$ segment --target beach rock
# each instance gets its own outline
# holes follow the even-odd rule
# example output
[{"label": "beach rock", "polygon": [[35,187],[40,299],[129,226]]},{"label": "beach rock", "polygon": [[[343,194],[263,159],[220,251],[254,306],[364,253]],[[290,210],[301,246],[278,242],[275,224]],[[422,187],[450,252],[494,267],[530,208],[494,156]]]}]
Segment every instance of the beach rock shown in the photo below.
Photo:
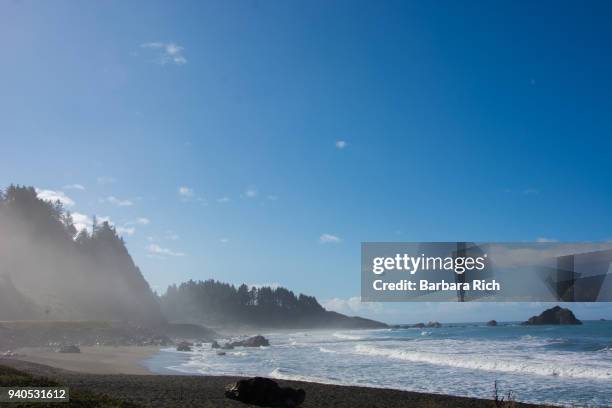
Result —
[{"label": "beach rock", "polygon": [[226,355],[226,352],[222,351],[217,351],[217,352],[216,354],[220,356],[222,356]]},{"label": "beach rock", "polygon": [[269,346],[269,341],[264,337],[260,335],[257,335],[244,340],[232,342],[227,345],[235,347],[252,347]]},{"label": "beach rock", "polygon": [[497,326],[498,324],[496,320],[491,320],[487,322],[487,326]]},{"label": "beach rock", "polygon": [[571,310],[565,308],[561,308],[559,305],[554,307],[543,312],[538,316],[533,316],[523,323],[523,325],[580,325],[583,323],[577,319]]},{"label": "beach rock", "polygon": [[176,349],[177,351],[188,352],[192,351],[192,344],[188,342],[184,341],[181,342],[176,345]]},{"label": "beach rock", "polygon": [[0,354],[0,357],[20,357],[24,355],[22,355],[17,353],[10,350],[8,350],[3,353]]},{"label": "beach rock", "polygon": [[234,347],[233,344],[229,343],[227,343],[223,345],[222,344],[221,349],[227,350],[231,350],[235,348]]},{"label": "beach rock", "polygon": [[221,347],[217,341],[216,340],[211,343],[211,348],[213,349],[217,349],[221,348]]},{"label": "beach rock", "polygon": [[77,345],[71,344],[69,345],[62,345],[57,351],[57,352],[62,353],[79,353],[81,352],[79,347]]},{"label": "beach rock", "polygon": [[413,328],[438,328],[442,327],[442,324],[438,322],[429,322],[426,324],[421,322],[410,326]]},{"label": "beach rock", "polygon": [[225,396],[231,399],[240,401],[244,403],[268,407],[280,407],[291,408],[299,406],[305,400],[305,391],[302,389],[295,389],[291,387],[281,387],[273,380],[259,377],[252,378],[241,380],[226,387]]}]

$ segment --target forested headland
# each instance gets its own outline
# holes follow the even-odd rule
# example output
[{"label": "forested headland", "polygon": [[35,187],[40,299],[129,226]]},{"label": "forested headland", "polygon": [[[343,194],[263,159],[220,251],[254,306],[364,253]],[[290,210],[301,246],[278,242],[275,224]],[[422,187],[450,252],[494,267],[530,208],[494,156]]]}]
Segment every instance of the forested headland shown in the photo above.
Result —
[{"label": "forested headland", "polygon": [[77,230],[71,215],[60,203],[41,200],[33,187],[11,185],[0,193],[0,320],[73,320],[122,321],[153,326],[163,325],[167,322],[196,323],[217,326],[240,326],[294,328],[337,327],[381,327],[385,325],[366,319],[349,317],[324,309],[314,297],[301,294],[296,296],[292,291],[282,288],[236,286],[216,281],[191,281],[171,286],[160,297],[153,292],[129,253],[124,241],[109,222],[96,223],[95,219],[90,229]]}]

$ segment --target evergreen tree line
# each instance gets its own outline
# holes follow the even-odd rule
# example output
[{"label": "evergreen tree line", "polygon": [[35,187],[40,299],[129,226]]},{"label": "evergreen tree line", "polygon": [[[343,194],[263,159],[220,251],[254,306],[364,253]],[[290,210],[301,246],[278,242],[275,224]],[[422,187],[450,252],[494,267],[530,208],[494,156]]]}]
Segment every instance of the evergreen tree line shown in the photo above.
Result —
[{"label": "evergreen tree line", "polygon": [[[71,215],[59,201],[51,202],[39,199],[33,187],[11,185],[4,192],[0,192],[0,276],[0,318],[6,319],[27,318],[108,320],[118,320],[153,323],[163,321],[157,299],[130,256],[123,240],[108,222],[98,223],[94,221],[91,231],[83,230],[77,231]],[[11,300],[1,294],[10,294]]]},{"label": "evergreen tree line", "polygon": [[237,286],[213,280],[199,281],[190,280],[179,285],[171,285],[160,298],[163,313],[169,320],[187,323],[197,323],[214,326],[248,326],[278,328],[354,327],[379,327],[380,323],[358,318],[350,318],[334,312],[326,311],[314,297],[301,294],[297,296],[291,291],[282,287],[250,287],[245,284]]},{"label": "evergreen tree line", "polygon": [[296,328],[325,327],[380,327],[380,323],[358,318],[351,318],[324,309],[314,297],[301,294],[297,296],[286,288],[236,286],[216,281],[192,281],[170,286],[162,296],[156,296],[133,261],[123,240],[109,222],[98,223],[94,220],[91,230],[77,231],[72,216],[60,202],[51,202],[39,199],[33,187],[11,185],[4,192],[0,190],[0,320],[17,320],[24,319],[126,321],[151,325],[163,324],[167,321],[225,326],[279,327]]}]

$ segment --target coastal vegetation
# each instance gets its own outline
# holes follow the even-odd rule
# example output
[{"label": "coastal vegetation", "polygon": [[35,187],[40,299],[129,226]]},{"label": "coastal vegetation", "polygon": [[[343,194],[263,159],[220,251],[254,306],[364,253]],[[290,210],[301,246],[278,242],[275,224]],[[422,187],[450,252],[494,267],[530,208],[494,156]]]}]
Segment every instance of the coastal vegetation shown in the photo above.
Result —
[{"label": "coastal vegetation", "polygon": [[164,314],[170,321],[182,321],[215,326],[243,326],[279,328],[322,328],[326,327],[347,328],[368,328],[387,327],[384,323],[357,317],[350,317],[334,312],[328,311],[313,297],[302,294],[296,295],[291,291],[282,287],[250,287],[244,284],[237,286],[213,280],[199,281],[190,281],[177,285],[172,285],[159,299]]},{"label": "coastal vegetation", "polygon": [[[212,333],[203,333],[189,325],[169,325],[168,322],[204,324],[227,327],[232,326],[295,328],[333,327],[344,328],[362,328],[385,327],[385,324],[357,317],[349,317],[323,309],[315,297],[302,294],[297,295],[285,288],[236,286],[216,281],[191,281],[172,286],[160,297],[154,293],[133,260],[122,237],[108,220],[98,221],[94,215],[88,228],[74,221],[73,216],[59,201],[53,202],[41,199],[34,187],[11,185],[4,191],[0,191],[0,294],[0,320],[40,321],[123,322],[127,324],[109,328],[96,322],[85,336],[88,344],[97,339],[106,344],[115,341],[124,344],[164,342],[163,334],[204,338],[214,337]],[[85,330],[87,325],[77,327],[68,325],[65,329],[72,334]],[[0,327],[0,345],[7,332],[17,327]],[[52,341],[56,337],[51,330],[40,337]],[[45,325],[35,325],[34,330],[44,330]],[[156,328],[148,331],[141,327]]]}]

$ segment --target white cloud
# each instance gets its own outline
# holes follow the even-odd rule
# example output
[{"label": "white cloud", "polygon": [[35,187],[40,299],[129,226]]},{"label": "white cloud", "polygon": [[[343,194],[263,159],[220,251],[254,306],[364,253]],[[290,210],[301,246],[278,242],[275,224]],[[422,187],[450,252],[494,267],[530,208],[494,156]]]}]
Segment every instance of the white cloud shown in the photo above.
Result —
[{"label": "white cloud", "polygon": [[112,177],[102,176],[101,176],[97,178],[97,183],[102,185],[115,183],[116,181],[116,179]]},{"label": "white cloud", "polygon": [[164,248],[156,244],[152,243],[153,244],[149,244],[146,248],[149,252],[151,254],[164,256],[169,256],[180,257],[185,256],[185,253],[181,252],[176,252],[171,250],[167,248]]},{"label": "white cloud", "polygon": [[77,230],[77,231],[86,230],[90,230],[92,225],[92,219],[88,216],[84,214],[76,212],[70,214],[71,215],[73,220],[73,224]]},{"label": "white cloud", "polygon": [[220,238],[220,240],[219,241],[224,244],[228,243],[229,242],[229,238]]},{"label": "white cloud", "polygon": [[556,239],[541,237],[540,237],[536,239],[536,242],[541,243],[551,243],[558,242],[558,240]]},{"label": "white cloud", "polygon": [[331,234],[325,233],[319,237],[319,242],[323,244],[330,243],[339,243],[343,240],[339,237]]},{"label": "white cloud", "polygon": [[134,234],[136,230],[134,227],[133,227],[120,226],[116,228],[116,232],[120,235],[126,235],[130,236]]},{"label": "white cloud", "polygon": [[381,303],[369,302],[361,302],[361,299],[358,295],[347,299],[335,298],[322,302],[322,306],[329,310],[350,315],[369,313],[376,313],[382,311],[383,307]]},{"label": "white cloud", "polygon": [[133,202],[129,200],[122,200],[114,196],[109,196],[104,199],[100,201],[105,202],[118,206],[132,206]]},{"label": "white cloud", "polygon": [[335,142],[335,144],[336,148],[341,149],[347,148],[348,144],[346,141],[342,140],[339,140]]},{"label": "white cloud", "polygon": [[[73,220],[73,224],[78,231],[85,230],[91,232],[93,224],[93,218],[87,215],[77,212],[73,212],[71,215]],[[97,224],[99,225],[105,222],[108,222],[110,226],[114,225],[110,217],[106,216],[97,216],[96,219]]]},{"label": "white cloud", "polygon": [[187,60],[183,53],[184,47],[172,42],[152,42],[141,44],[141,47],[157,51],[157,63],[164,65],[170,63],[178,65],[182,65],[187,63]]},{"label": "white cloud", "polygon": [[226,203],[230,201],[230,198],[226,196],[219,198],[216,200],[218,203]]},{"label": "white cloud", "polygon": [[539,190],[534,188],[528,188],[524,190],[523,189],[522,194],[527,195],[534,195],[539,194]]},{"label": "white cloud", "polygon": [[54,203],[58,201],[65,207],[73,207],[76,203],[62,191],[58,191],[42,189],[36,188],[37,197],[42,200],[47,201]]},{"label": "white cloud", "polygon": [[142,225],[146,225],[150,224],[150,220],[148,218],[144,217],[138,217],[135,222],[138,224]]},{"label": "white cloud", "polygon": [[267,199],[271,201],[275,201],[278,200],[278,196],[274,195],[269,195],[268,194]]},{"label": "white cloud", "polygon": [[167,239],[170,240],[175,241],[180,239],[179,235],[174,233],[169,233],[166,236]]},{"label": "white cloud", "polygon": [[66,185],[62,187],[65,189],[83,190],[85,190],[85,188],[83,185],[79,184],[69,184],[71,185]]},{"label": "white cloud", "polygon": [[254,187],[250,187],[248,188],[247,188],[244,194],[247,198],[255,198],[258,194],[258,192],[256,188]]},{"label": "white cloud", "polygon": [[178,193],[181,197],[186,198],[190,198],[194,196],[194,191],[193,189],[186,186],[180,186],[178,189]]}]

